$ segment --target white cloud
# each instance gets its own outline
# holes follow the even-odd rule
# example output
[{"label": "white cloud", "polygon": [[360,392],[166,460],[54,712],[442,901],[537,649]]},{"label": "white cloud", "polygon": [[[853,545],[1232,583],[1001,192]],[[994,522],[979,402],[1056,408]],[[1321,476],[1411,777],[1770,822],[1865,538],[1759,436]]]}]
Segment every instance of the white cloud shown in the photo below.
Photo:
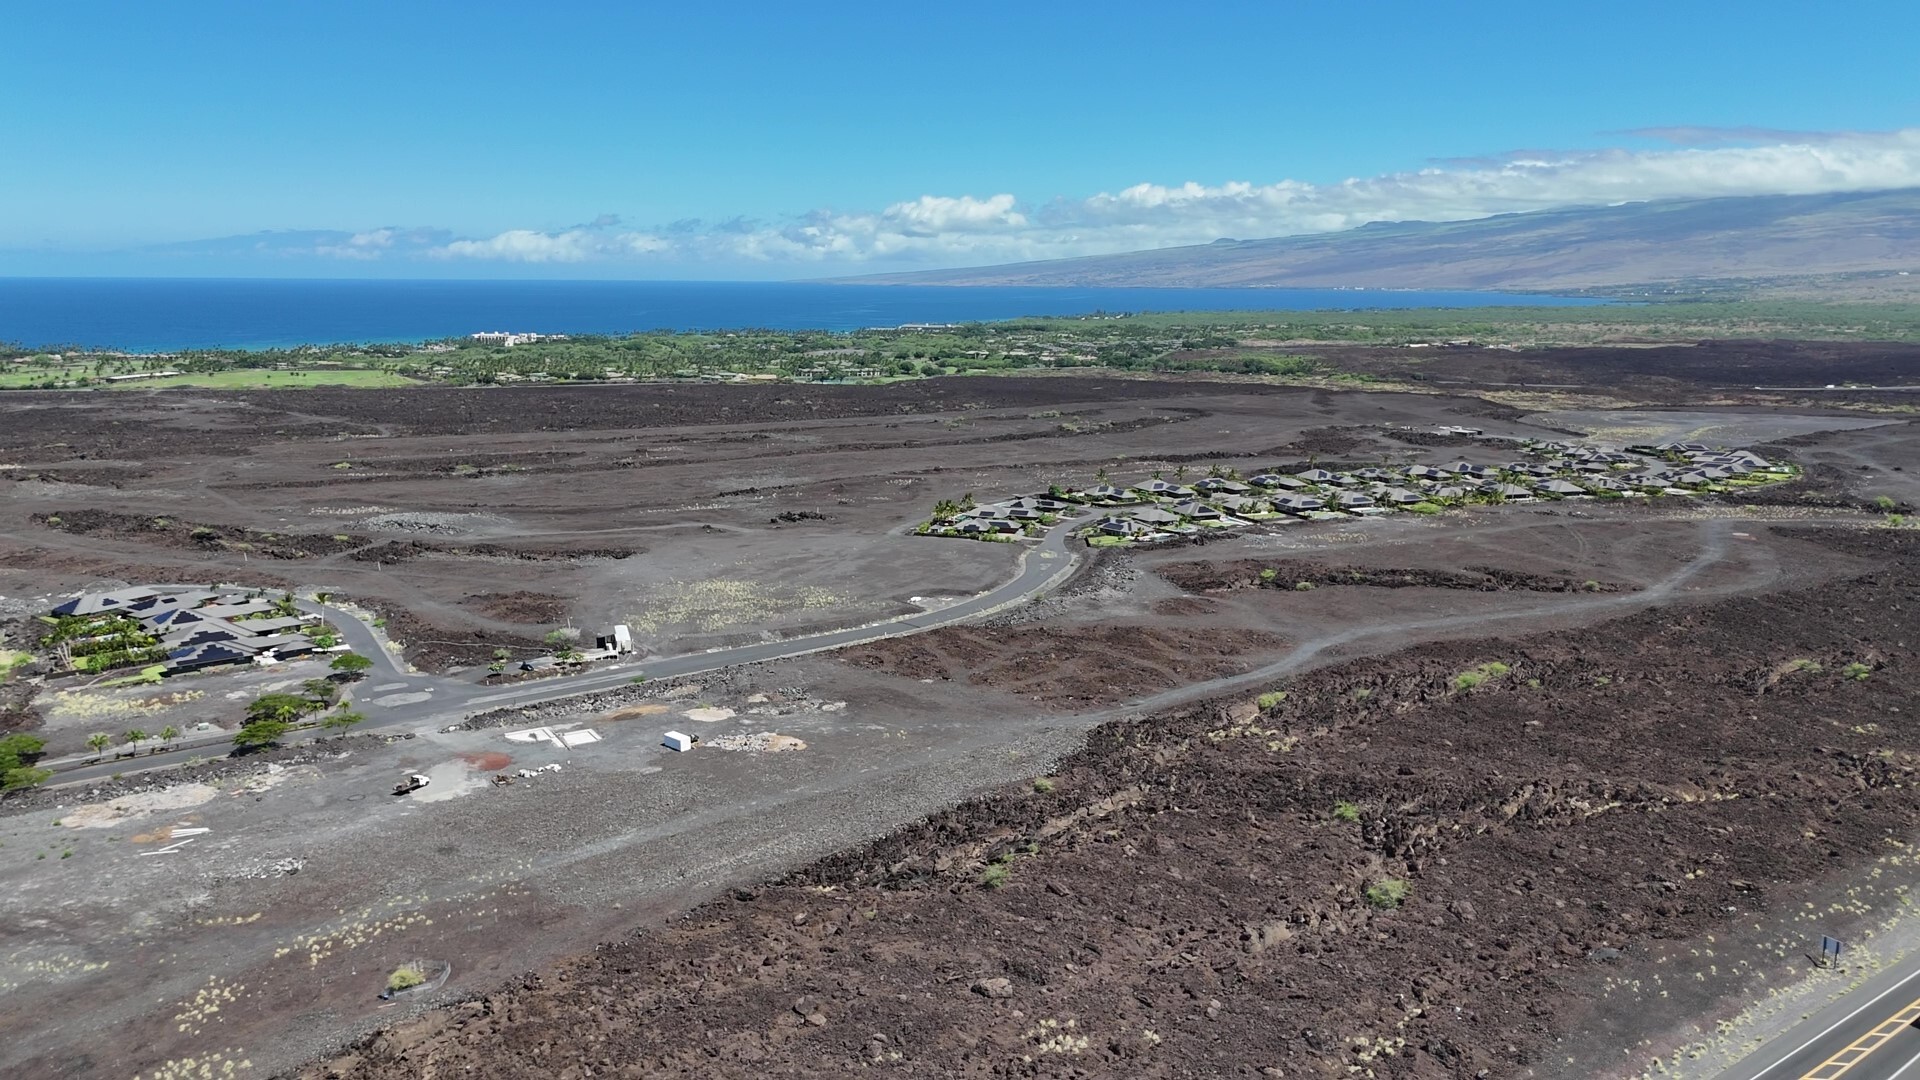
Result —
[{"label": "white cloud", "polygon": [[321,243],[315,245],[314,252],[323,256],[361,260],[372,260],[380,258],[383,253],[392,248],[397,231],[389,227],[351,235],[344,243]]},{"label": "white cloud", "polygon": [[446,257],[537,263],[585,261],[596,256],[610,254],[598,241],[596,234],[580,229],[551,233],[522,229],[506,231],[486,240],[456,240],[434,252]]},{"label": "white cloud", "polygon": [[[1807,194],[1920,186],[1920,129],[1880,133],[1805,133],[1667,127],[1633,134],[1667,138],[1691,132],[1702,145],[1645,150],[1530,151],[1504,159],[1472,161],[1326,184],[1296,181],[1159,184],[1138,183],[1117,191],[1023,206],[1015,194],[923,196],[869,212],[818,211],[783,223],[682,224],[653,230],[623,228],[614,217],[553,232],[516,229],[485,239],[456,240],[431,249],[439,257],[530,262],[575,262],[604,259],[642,262],[948,265],[1072,256],[1207,242],[1220,237],[1250,238],[1331,231],[1376,221],[1458,220],[1510,212],[1670,198],[1760,194]],[[370,241],[358,248],[376,251],[384,245]]]}]

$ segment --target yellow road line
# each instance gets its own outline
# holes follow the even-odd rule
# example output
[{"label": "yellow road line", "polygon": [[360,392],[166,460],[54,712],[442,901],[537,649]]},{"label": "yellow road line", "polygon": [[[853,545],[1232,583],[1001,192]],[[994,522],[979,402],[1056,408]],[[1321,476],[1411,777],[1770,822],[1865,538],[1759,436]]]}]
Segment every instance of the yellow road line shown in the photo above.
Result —
[{"label": "yellow road line", "polygon": [[1904,1029],[1920,1021],[1920,999],[1916,999],[1893,1015],[1801,1077],[1801,1080],[1836,1080]]}]

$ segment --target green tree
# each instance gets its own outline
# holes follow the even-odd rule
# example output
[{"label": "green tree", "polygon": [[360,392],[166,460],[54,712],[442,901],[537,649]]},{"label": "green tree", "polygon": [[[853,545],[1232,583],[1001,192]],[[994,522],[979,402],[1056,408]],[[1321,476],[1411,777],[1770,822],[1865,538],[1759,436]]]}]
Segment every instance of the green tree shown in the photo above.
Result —
[{"label": "green tree", "polygon": [[963,495],[959,505],[962,512],[969,511],[976,509],[978,504],[973,493],[969,492]]},{"label": "green tree", "polygon": [[322,707],[330,706],[340,693],[338,685],[328,679],[307,679],[302,684],[303,694],[311,701]]},{"label": "green tree", "polygon": [[268,693],[257,698],[247,706],[246,713],[249,724],[266,721],[288,724],[314,710],[315,706],[310,699],[297,695],[285,693]]},{"label": "green tree", "polygon": [[335,657],[330,665],[330,669],[336,672],[347,674],[356,674],[365,672],[373,666],[373,660],[357,653],[348,652]]},{"label": "green tree", "polygon": [[322,719],[320,726],[324,729],[339,731],[343,733],[355,725],[364,722],[366,718],[364,714],[357,711],[343,709],[331,713]]},{"label": "green tree", "polygon": [[95,733],[88,736],[86,741],[88,746],[94,750],[97,754],[102,753],[112,744],[112,737],[105,733]]},{"label": "green tree", "polygon": [[124,743],[130,745],[145,741],[151,736],[142,729],[132,728],[123,733],[121,737]]},{"label": "green tree", "polygon": [[41,784],[52,775],[50,770],[38,768],[34,765],[45,745],[44,739],[22,732],[0,737],[0,790],[15,790]]},{"label": "green tree", "polygon": [[233,737],[233,744],[244,751],[273,745],[291,729],[292,725],[285,721],[270,719],[254,719],[241,728]]},{"label": "green tree", "polygon": [[166,743],[172,743],[178,740],[181,736],[181,732],[176,726],[168,725],[159,733],[159,738]]},{"label": "green tree", "polygon": [[298,614],[298,608],[291,593],[284,593],[271,604],[276,617],[292,617]]},{"label": "green tree", "polygon": [[950,499],[940,499],[933,508],[933,520],[938,521],[946,521],[951,519],[960,512],[959,504]]}]

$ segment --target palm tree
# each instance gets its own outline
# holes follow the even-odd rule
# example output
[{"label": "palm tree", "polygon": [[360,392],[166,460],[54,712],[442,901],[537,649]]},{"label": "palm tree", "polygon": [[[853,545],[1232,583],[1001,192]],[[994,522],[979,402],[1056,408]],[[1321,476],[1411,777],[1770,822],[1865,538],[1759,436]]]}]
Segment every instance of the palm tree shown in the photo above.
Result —
[{"label": "palm tree", "polygon": [[86,740],[87,745],[98,754],[104,753],[105,749],[112,744],[112,737],[104,733],[95,733],[88,736]]},{"label": "palm tree", "polygon": [[1106,484],[1109,480],[1109,472],[1105,466],[1101,466],[1094,472],[1094,478],[1098,484]]},{"label": "palm tree", "polygon": [[959,505],[961,511],[971,511],[977,507],[977,503],[973,493],[969,492],[963,495]]},{"label": "palm tree", "polygon": [[172,743],[178,740],[181,734],[180,730],[171,724],[162,729],[159,736],[162,741],[166,743]]},{"label": "palm tree", "polygon": [[1176,481],[1183,482],[1189,472],[1188,466],[1181,464],[1175,470],[1175,475]]},{"label": "palm tree", "polygon": [[935,505],[933,511],[933,518],[937,521],[944,521],[949,520],[960,512],[958,504],[949,499],[941,499]]},{"label": "palm tree", "polygon": [[148,733],[141,729],[136,728],[132,728],[123,733],[121,737],[124,743],[130,745],[139,743],[146,740],[150,737]]}]

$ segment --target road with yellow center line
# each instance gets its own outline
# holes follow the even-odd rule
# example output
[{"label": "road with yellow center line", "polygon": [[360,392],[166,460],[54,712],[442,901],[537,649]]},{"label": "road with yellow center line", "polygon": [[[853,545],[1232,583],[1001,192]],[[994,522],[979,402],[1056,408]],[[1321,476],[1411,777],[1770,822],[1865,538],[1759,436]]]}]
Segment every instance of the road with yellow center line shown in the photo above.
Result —
[{"label": "road with yellow center line", "polygon": [[1900,1034],[1911,1029],[1920,1018],[1920,999],[1916,999],[1860,1036],[1817,1066],[1801,1075],[1801,1080],[1839,1080]]},{"label": "road with yellow center line", "polygon": [[1722,1080],[1920,1080],[1920,996],[1920,955],[1910,955],[1899,963],[1865,979],[1829,1007],[1809,1016],[1718,1074]]}]

